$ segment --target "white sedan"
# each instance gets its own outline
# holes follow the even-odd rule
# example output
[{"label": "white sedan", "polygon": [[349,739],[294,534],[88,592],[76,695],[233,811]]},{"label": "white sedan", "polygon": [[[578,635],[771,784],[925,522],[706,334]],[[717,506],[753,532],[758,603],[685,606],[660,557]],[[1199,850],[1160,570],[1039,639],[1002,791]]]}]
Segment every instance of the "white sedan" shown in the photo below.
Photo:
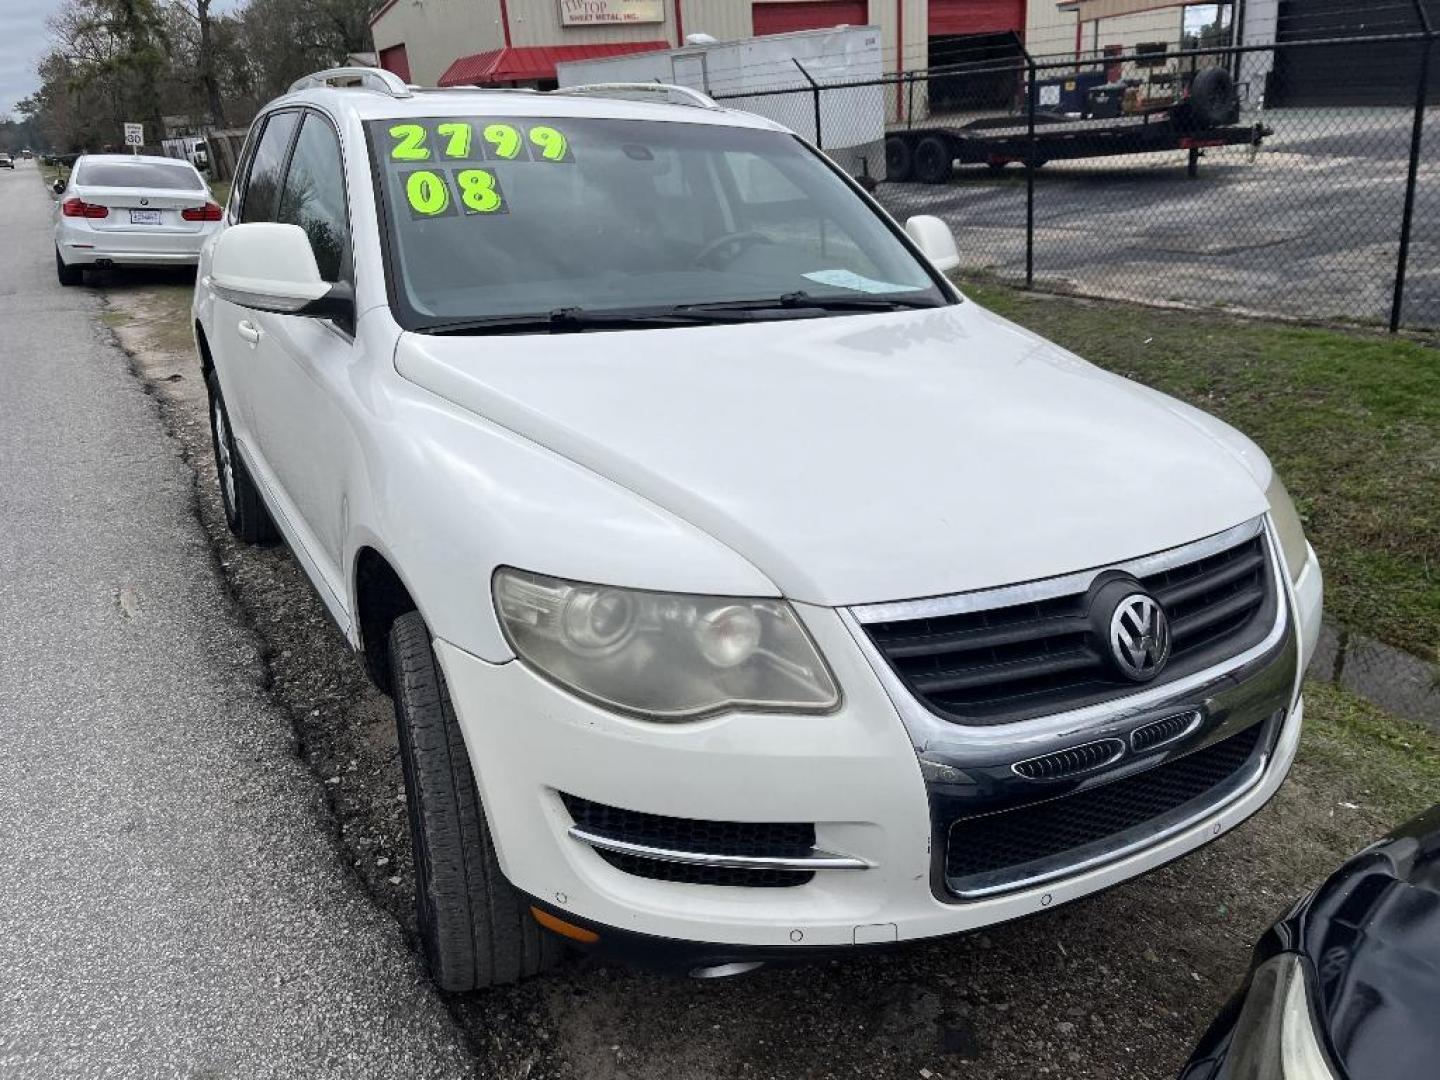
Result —
[{"label": "white sedan", "polygon": [[80,285],[84,267],[196,265],[202,244],[220,225],[223,213],[199,172],[188,162],[162,157],[121,155],[82,155],[76,162],[66,183],[57,183],[54,222],[57,276],[62,286]]}]

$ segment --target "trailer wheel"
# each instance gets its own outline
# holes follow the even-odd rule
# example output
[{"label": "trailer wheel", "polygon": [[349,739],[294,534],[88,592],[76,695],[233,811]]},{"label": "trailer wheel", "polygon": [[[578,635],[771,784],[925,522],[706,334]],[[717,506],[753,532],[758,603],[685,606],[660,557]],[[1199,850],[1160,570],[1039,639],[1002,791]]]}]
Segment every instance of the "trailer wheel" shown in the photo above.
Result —
[{"label": "trailer wheel", "polygon": [[938,184],[945,183],[953,176],[954,155],[948,140],[934,135],[920,139],[914,150],[914,175],[920,181],[929,184]]},{"label": "trailer wheel", "polygon": [[1192,82],[1188,99],[1189,114],[1199,128],[1213,128],[1237,122],[1239,115],[1239,99],[1233,79],[1228,71],[1221,67],[1207,67],[1196,74]]},{"label": "trailer wheel", "polygon": [[886,180],[893,182],[906,182],[912,179],[913,155],[910,144],[904,137],[896,135],[887,136],[885,145],[886,163]]}]

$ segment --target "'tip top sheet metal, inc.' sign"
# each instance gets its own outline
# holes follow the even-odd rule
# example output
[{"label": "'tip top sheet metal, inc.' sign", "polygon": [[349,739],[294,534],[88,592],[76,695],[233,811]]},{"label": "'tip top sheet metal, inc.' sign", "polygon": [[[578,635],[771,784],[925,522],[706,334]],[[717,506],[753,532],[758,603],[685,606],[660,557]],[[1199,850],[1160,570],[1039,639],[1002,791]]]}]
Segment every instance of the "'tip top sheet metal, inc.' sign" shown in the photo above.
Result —
[{"label": "'tip top sheet metal, inc.' sign", "polygon": [[592,25],[626,23],[659,23],[664,21],[664,0],[558,0],[562,25]]}]

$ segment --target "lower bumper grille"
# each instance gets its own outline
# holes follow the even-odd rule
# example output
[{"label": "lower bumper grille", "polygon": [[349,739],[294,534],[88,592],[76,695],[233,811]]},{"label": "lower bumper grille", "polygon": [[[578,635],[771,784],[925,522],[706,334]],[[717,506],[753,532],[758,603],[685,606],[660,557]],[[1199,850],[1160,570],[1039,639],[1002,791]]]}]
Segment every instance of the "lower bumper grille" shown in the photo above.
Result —
[{"label": "lower bumper grille", "polygon": [[[697,860],[718,858],[806,860],[815,854],[815,829],[812,823],[755,823],[687,819],[621,809],[567,794],[560,795],[575,824],[604,860],[625,873],[656,880],[697,884],[754,887],[787,887],[805,884],[813,878],[813,870],[717,865]],[[674,856],[695,855],[695,863],[605,847],[603,840],[630,848],[667,852]]]},{"label": "lower bumper grille", "polygon": [[1254,772],[1253,764],[1264,752],[1271,723],[1261,723],[1185,756],[1132,776],[1067,796],[994,814],[960,819],[949,828],[945,862],[946,886],[960,897],[974,897],[1018,887],[1037,878],[1050,876],[1058,861],[1072,869],[1159,832],[1170,823],[1189,819],[1239,789]]}]

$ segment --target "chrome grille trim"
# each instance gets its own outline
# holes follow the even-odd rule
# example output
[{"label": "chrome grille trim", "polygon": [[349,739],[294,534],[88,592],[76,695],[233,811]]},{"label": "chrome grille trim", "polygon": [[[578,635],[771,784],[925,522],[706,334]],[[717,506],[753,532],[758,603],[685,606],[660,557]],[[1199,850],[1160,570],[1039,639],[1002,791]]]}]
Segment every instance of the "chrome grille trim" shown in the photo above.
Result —
[{"label": "chrome grille trim", "polygon": [[751,870],[779,870],[805,872],[820,870],[852,870],[869,869],[873,864],[863,859],[815,849],[805,856],[789,857],[722,855],[649,846],[602,835],[573,826],[568,829],[568,836],[598,849],[653,860],[717,868]]},{"label": "chrome grille trim", "polygon": [[1197,561],[1245,542],[1264,530],[1265,517],[1261,515],[1231,528],[1194,542],[1153,554],[1051,578],[946,596],[854,606],[848,609],[858,623],[899,622],[1000,608],[1085,592],[1099,574],[1113,570],[1123,571],[1139,578]]}]

